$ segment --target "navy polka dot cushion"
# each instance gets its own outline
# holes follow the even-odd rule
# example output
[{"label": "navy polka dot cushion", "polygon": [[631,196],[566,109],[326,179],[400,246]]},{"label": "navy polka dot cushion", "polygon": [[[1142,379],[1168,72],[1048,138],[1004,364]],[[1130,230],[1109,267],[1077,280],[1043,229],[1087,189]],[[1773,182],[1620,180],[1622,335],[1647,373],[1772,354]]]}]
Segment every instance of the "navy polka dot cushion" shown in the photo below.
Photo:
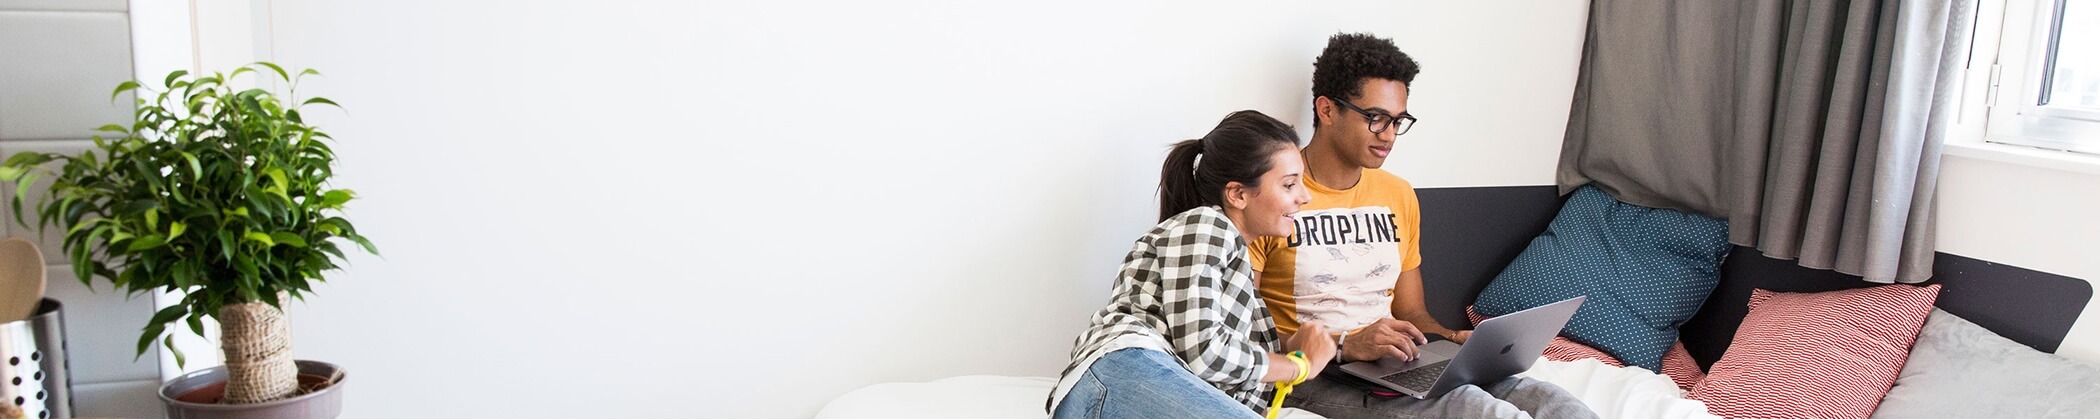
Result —
[{"label": "navy polka dot cushion", "polygon": [[1584,186],[1573,193],[1545,232],[1538,237],[1480,293],[1474,310],[1486,316],[1498,316],[1579,296],[1589,297],[1564,329],[1562,335],[1610,354],[1629,365],[1660,371],[1662,357],[1677,340],[1677,327],[1694,315],[1718,283],[1719,264],[1730,249],[1726,221],[1665,209],[1656,209],[1622,203],[1593,186]]}]

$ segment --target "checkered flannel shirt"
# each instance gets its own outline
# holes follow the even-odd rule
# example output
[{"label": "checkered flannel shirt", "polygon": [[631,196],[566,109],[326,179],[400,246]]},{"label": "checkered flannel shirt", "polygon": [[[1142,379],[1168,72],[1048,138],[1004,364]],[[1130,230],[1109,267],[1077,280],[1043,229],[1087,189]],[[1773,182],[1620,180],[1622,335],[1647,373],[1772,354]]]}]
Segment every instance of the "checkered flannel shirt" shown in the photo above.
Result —
[{"label": "checkered flannel shirt", "polygon": [[1071,374],[1081,362],[1116,338],[1128,335],[1142,335],[1154,348],[1175,355],[1190,372],[1257,411],[1266,411],[1265,394],[1271,387],[1259,381],[1267,370],[1268,354],[1281,350],[1274,323],[1252,278],[1245,239],[1217,207],[1199,207],[1166,219],[1137,241],[1122,265],[1109,304],[1093,316],[1090,327],[1076,339],[1072,360],[1063,374]]}]

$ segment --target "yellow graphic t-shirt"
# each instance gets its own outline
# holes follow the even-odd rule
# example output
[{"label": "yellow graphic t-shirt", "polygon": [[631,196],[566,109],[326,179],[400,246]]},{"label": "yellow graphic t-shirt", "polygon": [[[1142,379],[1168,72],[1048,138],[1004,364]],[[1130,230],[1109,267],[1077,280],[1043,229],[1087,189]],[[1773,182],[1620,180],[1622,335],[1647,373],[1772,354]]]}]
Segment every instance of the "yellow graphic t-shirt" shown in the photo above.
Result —
[{"label": "yellow graphic t-shirt", "polygon": [[1417,268],[1421,262],[1419,242],[1420,213],[1416,195],[1410,183],[1386,170],[1363,170],[1362,180],[1353,188],[1338,191],[1321,185],[1308,176],[1303,183],[1310,189],[1311,201],[1295,214],[1296,232],[1288,238],[1264,237],[1250,243],[1249,258],[1252,265],[1261,271],[1259,290],[1281,333],[1294,333],[1302,322],[1319,322],[1331,331],[1354,330],[1391,315],[1393,292],[1399,273]]}]

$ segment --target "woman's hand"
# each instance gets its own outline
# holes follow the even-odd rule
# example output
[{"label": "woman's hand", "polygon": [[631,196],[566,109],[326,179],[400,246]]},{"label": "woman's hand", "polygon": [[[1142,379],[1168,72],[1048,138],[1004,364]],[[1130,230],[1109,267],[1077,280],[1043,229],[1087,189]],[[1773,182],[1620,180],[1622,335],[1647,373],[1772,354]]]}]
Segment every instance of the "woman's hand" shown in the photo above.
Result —
[{"label": "woman's hand", "polygon": [[1312,377],[1318,376],[1327,364],[1334,359],[1337,354],[1337,349],[1333,341],[1329,340],[1328,334],[1324,327],[1316,323],[1306,323],[1291,338],[1286,344],[1286,350],[1304,351],[1311,369],[1307,376]]}]

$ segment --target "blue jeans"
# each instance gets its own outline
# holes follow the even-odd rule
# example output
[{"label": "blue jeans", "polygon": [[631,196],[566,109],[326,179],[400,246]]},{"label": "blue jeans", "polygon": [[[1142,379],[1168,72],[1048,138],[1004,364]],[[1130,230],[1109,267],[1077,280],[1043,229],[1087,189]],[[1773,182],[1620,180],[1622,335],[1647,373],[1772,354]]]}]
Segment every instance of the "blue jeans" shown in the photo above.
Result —
[{"label": "blue jeans", "polygon": [[1176,358],[1161,351],[1139,348],[1125,348],[1108,353],[1091,365],[1059,404],[1052,417],[1057,419],[1134,418],[1258,418],[1262,417],[1244,404],[1188,372]]}]

